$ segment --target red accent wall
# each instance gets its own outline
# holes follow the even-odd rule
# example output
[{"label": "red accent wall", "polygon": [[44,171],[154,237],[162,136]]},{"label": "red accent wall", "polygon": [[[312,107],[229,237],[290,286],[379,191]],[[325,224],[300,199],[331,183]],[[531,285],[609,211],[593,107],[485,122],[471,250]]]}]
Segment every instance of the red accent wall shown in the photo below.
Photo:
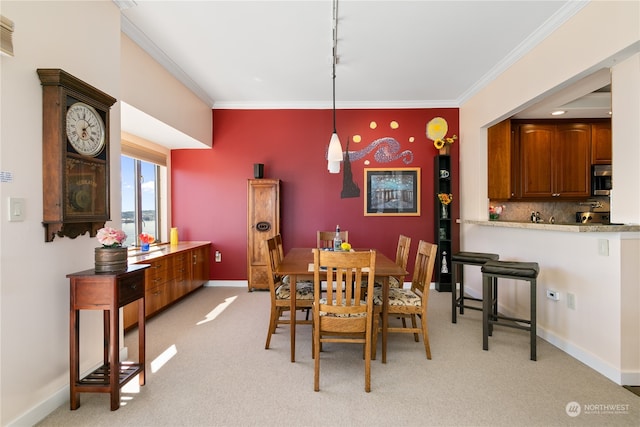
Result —
[{"label": "red accent wall", "polygon": [[[386,163],[376,162],[374,149],[361,159],[351,161],[354,182],[361,189],[359,198],[341,198],[344,165],[339,174],[328,174],[326,152],[333,127],[331,110],[213,110],[213,147],[209,149],[172,150],[172,225],[179,228],[181,240],[212,240],[211,280],[246,280],[247,202],[247,180],[253,177],[253,163],[264,163],[264,178],[281,179],[281,228],[285,250],[295,247],[315,247],[315,232],[320,229],[333,230],[337,224],[349,232],[349,239],[354,247],[374,247],[393,259],[399,233],[412,237],[409,266],[412,270],[418,240],[434,241],[434,224],[433,158],[438,153],[426,135],[426,125],[433,117],[443,117],[449,125],[448,137],[459,134],[458,108],[427,109],[356,110],[337,110],[337,130],[345,150],[348,137],[352,139],[349,148],[350,152],[364,150],[377,138],[392,137],[400,143],[400,151],[411,150],[414,159],[409,165],[399,159]],[[364,216],[364,167],[378,168],[421,167],[421,215],[416,217],[404,216]],[[453,219],[458,217],[458,140],[452,145],[453,185]],[[215,263],[213,255],[217,249],[222,255],[222,263]],[[454,250],[458,250],[459,232],[456,224]],[[361,142],[353,143],[354,135],[361,136]]]}]

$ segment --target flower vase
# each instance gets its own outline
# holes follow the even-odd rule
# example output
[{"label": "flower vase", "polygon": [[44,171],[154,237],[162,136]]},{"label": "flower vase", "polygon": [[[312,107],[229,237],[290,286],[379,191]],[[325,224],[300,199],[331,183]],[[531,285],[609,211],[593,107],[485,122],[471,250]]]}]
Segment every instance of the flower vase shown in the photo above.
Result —
[{"label": "flower vase", "polygon": [[95,273],[117,272],[126,270],[128,266],[127,253],[127,247],[102,247],[98,248],[95,248]]},{"label": "flower vase", "polygon": [[442,209],[441,215],[442,219],[447,219],[448,217],[448,210],[447,205],[443,204],[441,205]]},{"label": "flower vase", "polygon": [[439,150],[439,154],[442,155],[450,155],[450,144],[446,143],[444,143],[444,145]]}]

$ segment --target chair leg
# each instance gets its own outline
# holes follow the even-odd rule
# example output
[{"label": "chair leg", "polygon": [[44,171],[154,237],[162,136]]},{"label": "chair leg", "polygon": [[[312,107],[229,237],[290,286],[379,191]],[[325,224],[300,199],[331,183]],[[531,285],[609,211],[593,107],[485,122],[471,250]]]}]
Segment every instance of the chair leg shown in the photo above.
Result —
[{"label": "chair leg", "polygon": [[[319,392],[319,380],[320,358],[320,340],[319,325],[314,324],[313,333],[313,339],[314,371],[314,391]],[[314,319],[315,321],[315,314]]]},{"label": "chair leg", "polygon": [[370,343],[371,345],[370,341],[368,347],[365,343],[365,392],[370,392],[371,388],[371,350]]},{"label": "chair leg", "polygon": [[423,338],[426,354],[428,360],[431,360],[431,352],[430,347],[428,330],[427,319],[425,314],[424,313],[421,317],[422,329]]},{"label": "chair leg", "polygon": [[[415,314],[411,314],[411,318],[412,326],[413,329],[417,329],[416,315]],[[419,335],[418,333],[414,333],[414,340],[415,342],[419,342]]]},{"label": "chair leg", "polygon": [[272,307],[271,310],[270,317],[270,321],[267,338],[266,340],[265,349],[269,349],[270,345],[270,341],[272,334],[276,332],[275,331],[277,323],[277,319],[279,318],[280,312],[279,308],[275,307]]},{"label": "chair leg", "polygon": [[379,316],[374,307],[373,316],[373,320],[372,318],[373,324],[371,341],[372,353],[371,351],[371,356],[372,360],[376,360],[377,333],[378,335],[378,316]]}]

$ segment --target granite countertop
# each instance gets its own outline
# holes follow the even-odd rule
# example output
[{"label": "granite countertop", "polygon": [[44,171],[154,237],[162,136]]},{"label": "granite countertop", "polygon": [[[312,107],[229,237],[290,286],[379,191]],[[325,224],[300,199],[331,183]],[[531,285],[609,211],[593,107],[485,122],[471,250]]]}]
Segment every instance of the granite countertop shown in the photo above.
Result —
[{"label": "granite countertop", "polygon": [[461,223],[497,227],[555,231],[578,232],[640,232],[640,225],[612,224],[593,224],[571,223],[564,224],[558,223],[553,224],[547,223],[517,222],[519,221],[501,221],[497,220],[493,221],[485,220],[462,220]]}]

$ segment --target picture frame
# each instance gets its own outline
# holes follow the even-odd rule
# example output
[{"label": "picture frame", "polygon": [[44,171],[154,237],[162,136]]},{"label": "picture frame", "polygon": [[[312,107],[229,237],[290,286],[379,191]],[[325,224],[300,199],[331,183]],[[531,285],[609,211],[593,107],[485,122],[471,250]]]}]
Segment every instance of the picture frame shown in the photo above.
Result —
[{"label": "picture frame", "polygon": [[364,216],[420,216],[420,168],[364,168],[364,175]]}]

